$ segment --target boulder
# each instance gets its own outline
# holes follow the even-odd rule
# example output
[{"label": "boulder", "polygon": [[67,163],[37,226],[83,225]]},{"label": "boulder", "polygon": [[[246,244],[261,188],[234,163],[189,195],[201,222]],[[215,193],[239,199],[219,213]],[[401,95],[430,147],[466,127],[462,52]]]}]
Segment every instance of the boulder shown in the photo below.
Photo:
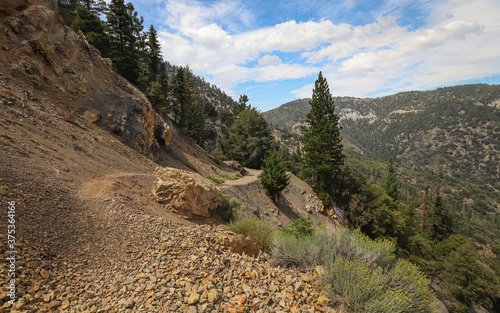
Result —
[{"label": "boulder", "polygon": [[157,179],[156,185],[153,190],[154,199],[158,202],[165,205],[169,210],[191,217],[209,217],[211,211],[215,209],[222,199],[222,192],[212,183],[207,179],[198,174],[173,168],[163,168],[157,167],[154,173]]}]

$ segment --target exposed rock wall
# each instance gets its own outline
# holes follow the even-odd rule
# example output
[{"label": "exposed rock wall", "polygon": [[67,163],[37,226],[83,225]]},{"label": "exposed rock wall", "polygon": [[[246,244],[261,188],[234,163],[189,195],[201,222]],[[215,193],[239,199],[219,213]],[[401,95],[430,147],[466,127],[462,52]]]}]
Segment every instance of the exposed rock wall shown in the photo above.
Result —
[{"label": "exposed rock wall", "polygon": [[152,106],[144,94],[119,75],[114,72],[108,59],[102,58],[97,50],[88,44],[83,36],[76,33],[66,26],[63,19],[57,10],[57,1],[41,0],[2,0],[0,6],[0,74],[3,78],[15,80],[25,97],[50,99],[69,113],[84,116],[86,120],[120,137],[125,144],[136,149],[154,159],[158,159],[159,145],[155,137],[155,130],[165,123],[154,111]]}]

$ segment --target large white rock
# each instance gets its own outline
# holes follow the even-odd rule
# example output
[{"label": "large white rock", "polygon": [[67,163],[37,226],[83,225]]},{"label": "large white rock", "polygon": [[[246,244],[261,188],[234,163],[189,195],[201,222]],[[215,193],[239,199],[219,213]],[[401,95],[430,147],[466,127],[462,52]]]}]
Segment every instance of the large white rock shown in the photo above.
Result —
[{"label": "large white rock", "polygon": [[158,167],[155,171],[157,182],[153,190],[153,194],[156,201],[163,204],[169,209],[175,212],[191,217],[198,216],[205,217],[209,217],[212,210],[215,209],[222,199],[222,193],[216,186],[207,179],[198,174],[173,168],[162,168]]}]

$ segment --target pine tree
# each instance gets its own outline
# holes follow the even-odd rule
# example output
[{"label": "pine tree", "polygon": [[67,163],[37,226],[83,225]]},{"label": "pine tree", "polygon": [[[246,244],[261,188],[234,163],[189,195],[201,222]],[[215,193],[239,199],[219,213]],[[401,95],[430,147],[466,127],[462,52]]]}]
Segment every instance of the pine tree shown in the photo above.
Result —
[{"label": "pine tree", "polygon": [[395,172],[392,158],[389,159],[389,160],[386,177],[384,181],[384,189],[387,194],[395,200],[399,199],[398,198],[399,189],[397,184],[396,181],[396,176]]},{"label": "pine tree", "polygon": [[75,31],[81,30],[85,36],[88,42],[98,49],[103,57],[108,57],[109,53],[109,37],[106,33],[105,26],[98,16],[91,12],[86,6],[81,5],[76,8],[76,14],[70,27]]},{"label": "pine tree", "polygon": [[222,141],[222,146],[224,154],[229,158],[237,161],[248,167],[257,169],[261,167],[263,158],[271,148],[273,141],[268,125],[261,113],[254,108],[248,108],[241,112],[238,117],[227,130],[227,135]]},{"label": "pine tree", "polygon": [[201,145],[205,139],[206,133],[203,111],[198,100],[198,96],[194,89],[192,75],[188,68],[179,67],[174,82],[173,91],[173,95],[175,99],[172,109],[175,121],[194,139]]},{"label": "pine tree", "polygon": [[244,110],[250,107],[247,104],[249,100],[247,95],[240,95],[240,97],[237,105],[234,107],[233,112],[234,116],[236,116]]},{"label": "pine tree", "polygon": [[286,166],[282,159],[281,159],[274,150],[264,158],[263,163],[261,168],[262,172],[260,176],[261,181],[270,196],[274,201],[278,200],[280,192],[286,188],[289,184],[290,178],[287,174],[286,170]]},{"label": "pine tree", "polygon": [[438,187],[436,190],[436,196],[431,214],[430,213],[431,223],[430,221],[431,226],[432,236],[434,240],[440,241],[447,238],[453,234],[454,226],[454,221],[452,217],[443,202]]},{"label": "pine tree", "polygon": [[341,176],[341,168],[344,158],[340,135],[339,117],[334,110],[335,108],[333,98],[330,93],[327,81],[320,72],[316,81],[311,102],[310,100],[311,110],[306,117],[306,122],[310,125],[303,128],[304,134],[302,138],[304,145],[303,149],[304,153],[304,173],[311,183],[314,189],[327,208],[332,204],[332,196],[339,193]]},{"label": "pine tree", "polygon": [[149,86],[146,93],[149,100],[154,107],[158,109],[162,112],[167,115],[170,113],[170,107],[168,103],[168,95],[164,87],[160,82],[156,81],[152,81]]},{"label": "pine tree", "polygon": [[157,32],[153,25],[151,25],[146,35],[147,39],[146,45],[147,47],[147,61],[150,73],[151,73],[152,79],[154,81],[158,80],[158,76],[159,76],[163,59],[161,53],[161,47],[158,38]]},{"label": "pine tree", "polygon": [[105,12],[106,8],[106,4],[104,0],[81,0],[80,2],[91,12],[94,14],[101,14]]},{"label": "pine tree", "polygon": [[201,106],[199,100],[196,95],[193,100],[187,109],[187,116],[189,116],[184,127],[184,128],[188,135],[196,141],[198,145],[202,146],[206,138],[206,133],[207,133],[205,124],[205,120],[202,107]]},{"label": "pine tree", "polygon": [[179,67],[175,76],[173,84],[173,96],[175,99],[172,109],[175,121],[182,127],[186,124],[188,118],[187,113],[187,109],[190,104],[193,100],[194,94],[194,90],[188,68]]},{"label": "pine tree", "polygon": [[67,25],[71,25],[75,17],[77,8],[80,4],[78,0],[58,0],[58,10]]},{"label": "pine tree", "polygon": [[107,15],[107,21],[111,38],[110,47],[110,56],[117,71],[120,74],[131,82],[135,84],[139,77],[139,70],[140,52],[138,47],[140,31],[142,30],[142,20],[138,18],[133,6],[130,2],[126,6],[123,0],[112,0]]}]

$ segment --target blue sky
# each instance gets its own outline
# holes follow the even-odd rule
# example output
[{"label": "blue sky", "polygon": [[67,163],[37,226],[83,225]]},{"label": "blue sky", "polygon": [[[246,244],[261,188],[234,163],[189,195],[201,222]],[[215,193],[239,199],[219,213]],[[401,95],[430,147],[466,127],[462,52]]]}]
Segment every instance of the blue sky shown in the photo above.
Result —
[{"label": "blue sky", "polygon": [[331,93],[336,96],[377,97],[404,91],[433,89],[437,87],[479,82],[493,84],[500,84],[500,1],[496,0],[387,0],[301,1],[177,0],[132,0],[137,12],[145,18],[145,30],[152,23],[159,32],[164,59],[176,65],[189,65],[193,72],[219,87],[237,100],[240,94],[247,94],[251,104],[264,112],[292,100],[311,96],[314,82],[320,70],[327,79]]}]

